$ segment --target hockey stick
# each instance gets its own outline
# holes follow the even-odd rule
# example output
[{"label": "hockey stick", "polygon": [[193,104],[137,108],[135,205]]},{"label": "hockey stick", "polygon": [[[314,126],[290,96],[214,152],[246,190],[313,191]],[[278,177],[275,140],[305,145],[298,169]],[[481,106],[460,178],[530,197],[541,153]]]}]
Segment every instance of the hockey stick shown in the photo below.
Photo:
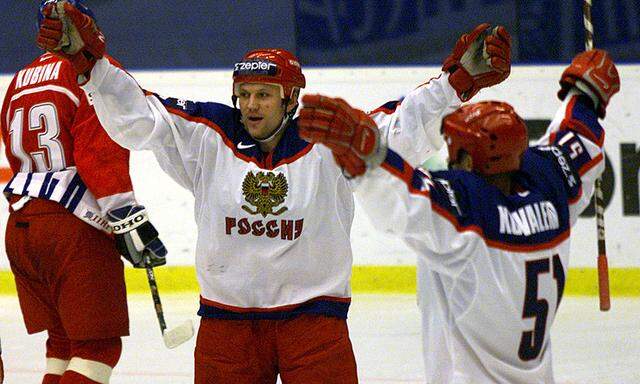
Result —
[{"label": "hockey stick", "polygon": [[[598,248],[598,256],[597,260],[598,268],[599,301],[600,311],[608,311],[610,307],[609,276],[608,271],[608,263],[606,251],[604,211],[604,201],[602,187],[602,180],[600,176],[595,182],[595,208],[597,228]],[[594,37],[592,20],[591,15],[592,0],[583,0],[583,16],[585,32],[585,50],[592,50],[594,46]],[[603,161],[604,159],[604,147],[603,149]]]},{"label": "hockey stick", "polygon": [[144,256],[145,267],[148,281],[154,303],[155,310],[163,338],[164,343],[166,347],[172,349],[182,344],[190,339],[194,334],[194,330],[192,321],[188,320],[176,327],[170,330],[167,329],[162,306],[153,268],[150,263],[150,257],[147,250],[145,251]]}]

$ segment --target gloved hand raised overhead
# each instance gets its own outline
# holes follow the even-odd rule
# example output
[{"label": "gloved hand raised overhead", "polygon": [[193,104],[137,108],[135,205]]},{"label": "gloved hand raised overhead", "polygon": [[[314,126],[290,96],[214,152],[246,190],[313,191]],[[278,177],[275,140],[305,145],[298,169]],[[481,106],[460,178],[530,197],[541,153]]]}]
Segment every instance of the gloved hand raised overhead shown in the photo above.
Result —
[{"label": "gloved hand raised overhead", "polygon": [[44,18],[40,24],[37,40],[37,45],[41,48],[58,56],[69,60],[78,74],[87,76],[97,60],[103,57],[105,50],[105,41],[104,36],[90,16],[82,12],[66,0],[56,0],[46,5],[42,11]]},{"label": "gloved hand raised overhead", "polygon": [[592,98],[599,117],[604,119],[606,112],[606,108],[611,97],[620,90],[620,80],[617,69],[611,57],[605,50],[595,49],[583,52],[575,56],[571,63],[564,71],[560,80],[561,89],[558,93],[558,97],[563,101],[571,87],[575,87]]},{"label": "gloved hand raised overhead", "polygon": [[487,22],[479,25],[470,33],[462,35],[457,42],[451,54],[444,60],[442,70],[450,73],[449,81],[462,101],[469,101],[479,90],[502,82],[509,76],[511,65],[511,38],[505,27],[499,26],[492,28]]}]

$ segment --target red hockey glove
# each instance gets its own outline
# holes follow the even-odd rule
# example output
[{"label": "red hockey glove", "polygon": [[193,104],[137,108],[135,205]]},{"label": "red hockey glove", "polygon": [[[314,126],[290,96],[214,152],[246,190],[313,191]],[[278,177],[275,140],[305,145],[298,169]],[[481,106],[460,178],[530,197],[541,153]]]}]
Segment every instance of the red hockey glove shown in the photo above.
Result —
[{"label": "red hockey glove", "polygon": [[78,74],[86,76],[91,70],[97,59],[102,58],[105,51],[105,39],[92,18],[82,13],[76,8],[64,0],[49,4],[43,11],[45,18],[41,26],[36,40],[39,47],[70,61]]},{"label": "red hockey glove", "polygon": [[597,99],[594,102],[599,117],[604,118],[606,113],[606,108],[611,97],[620,90],[620,81],[617,69],[610,55],[604,50],[595,49],[583,52],[575,56],[571,63],[564,71],[560,80],[561,89],[558,93],[558,97],[563,101],[571,87],[576,87],[584,93],[593,93]]},{"label": "red hockey glove", "polygon": [[470,33],[462,35],[457,42],[452,52],[444,61],[442,70],[450,73],[449,81],[462,101],[468,101],[481,89],[497,84],[505,80],[510,75],[511,61],[511,37],[505,28],[501,26],[491,29],[489,24],[484,23],[479,25]]},{"label": "red hockey glove", "polygon": [[386,147],[381,144],[379,132],[376,124],[367,114],[360,110],[353,108],[340,98],[332,98],[320,95],[305,95],[302,99],[303,105],[298,120],[299,132],[301,137],[308,141],[316,143],[322,143],[331,149],[336,161],[350,177],[362,175],[366,170],[380,165],[386,156]]}]

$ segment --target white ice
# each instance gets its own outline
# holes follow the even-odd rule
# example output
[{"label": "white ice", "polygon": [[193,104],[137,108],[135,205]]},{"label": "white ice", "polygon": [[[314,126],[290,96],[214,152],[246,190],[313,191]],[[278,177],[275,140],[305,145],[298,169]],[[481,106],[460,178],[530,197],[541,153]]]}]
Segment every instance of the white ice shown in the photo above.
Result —
[{"label": "white ice", "polygon": [[[596,297],[564,297],[552,334],[552,345],[557,383],[563,384],[632,384],[640,382],[640,299],[613,298],[611,312],[599,312]],[[356,294],[353,298],[349,321],[350,331],[358,364],[360,382],[364,384],[379,384],[424,383],[421,355],[419,315],[413,295],[374,295]],[[170,351],[164,346],[156,320],[150,295],[136,294],[130,296],[131,336],[125,339],[123,355],[113,374],[111,384],[151,383],[158,384],[193,383],[192,362],[194,339]],[[24,328],[16,296],[0,296],[0,331],[6,374],[5,384],[36,384],[40,382],[44,366],[44,334],[28,336]],[[162,299],[169,328],[191,318],[197,326],[197,294],[163,294]]]}]

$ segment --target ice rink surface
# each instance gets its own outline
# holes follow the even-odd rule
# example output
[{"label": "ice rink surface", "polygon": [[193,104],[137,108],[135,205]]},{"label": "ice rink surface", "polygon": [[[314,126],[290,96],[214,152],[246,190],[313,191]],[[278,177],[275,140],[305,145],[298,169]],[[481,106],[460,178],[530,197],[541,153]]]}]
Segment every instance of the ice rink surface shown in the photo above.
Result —
[{"label": "ice rink surface", "polygon": [[[603,384],[629,384],[640,383],[640,299],[613,298],[611,312],[599,312],[596,297],[564,297],[553,329],[552,344],[556,382],[563,384],[594,383]],[[360,382],[364,384],[379,384],[424,383],[420,341],[420,320],[414,295],[374,295],[356,294],[353,298],[349,321],[350,330],[358,364]],[[166,349],[162,343],[150,295],[130,295],[131,335],[125,339],[123,355],[113,374],[111,384],[151,383],[156,384],[180,384],[193,382],[192,357],[195,339],[173,350]],[[44,367],[44,334],[26,336],[16,296],[0,296],[0,331],[6,375],[5,384],[39,384]],[[191,317],[198,325],[197,308],[197,294],[163,294],[162,298],[169,328]]]}]

